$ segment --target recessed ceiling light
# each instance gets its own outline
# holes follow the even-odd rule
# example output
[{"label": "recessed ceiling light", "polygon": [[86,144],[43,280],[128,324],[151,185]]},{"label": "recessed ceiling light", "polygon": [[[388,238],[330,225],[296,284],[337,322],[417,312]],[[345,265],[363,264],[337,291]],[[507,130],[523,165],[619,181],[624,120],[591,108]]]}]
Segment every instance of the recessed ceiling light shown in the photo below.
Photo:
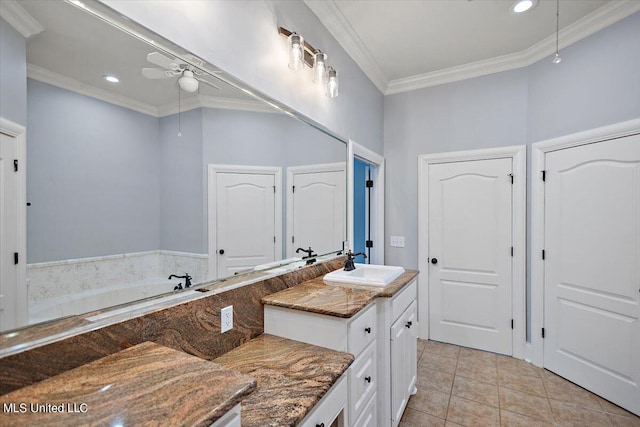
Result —
[{"label": "recessed ceiling light", "polygon": [[111,74],[106,74],[102,76],[104,80],[105,80],[111,83],[119,83],[120,79],[116,76]]},{"label": "recessed ceiling light", "polygon": [[537,5],[538,1],[539,0],[517,0],[512,4],[511,9],[512,12],[517,14],[525,12],[531,9]]}]

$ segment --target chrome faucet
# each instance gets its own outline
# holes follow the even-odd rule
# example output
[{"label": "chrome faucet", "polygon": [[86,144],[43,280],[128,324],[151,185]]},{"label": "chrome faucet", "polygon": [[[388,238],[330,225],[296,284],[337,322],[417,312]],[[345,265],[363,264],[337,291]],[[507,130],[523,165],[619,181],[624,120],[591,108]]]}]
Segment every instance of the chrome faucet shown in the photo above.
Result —
[{"label": "chrome faucet", "polygon": [[344,267],[344,271],[352,271],[356,269],[355,265],[354,264],[354,258],[358,256],[362,256],[366,259],[367,258],[366,254],[362,252],[356,253],[355,254],[350,250],[346,253],[347,259],[345,262]]},{"label": "chrome faucet", "polygon": [[[184,288],[188,288],[192,286],[191,280],[192,278],[188,273],[184,273],[186,274],[182,276],[173,275],[173,274],[168,277],[169,281],[173,278],[185,279],[185,281]],[[174,291],[183,289],[183,287],[182,283],[177,283],[179,284],[174,287]]]}]

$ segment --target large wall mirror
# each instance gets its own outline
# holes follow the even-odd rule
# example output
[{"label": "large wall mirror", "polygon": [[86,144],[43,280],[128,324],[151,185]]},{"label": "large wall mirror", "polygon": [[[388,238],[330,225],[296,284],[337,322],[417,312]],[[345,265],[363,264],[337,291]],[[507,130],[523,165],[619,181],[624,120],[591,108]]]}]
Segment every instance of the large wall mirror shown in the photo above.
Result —
[{"label": "large wall mirror", "polygon": [[[27,265],[29,324],[80,314],[149,297],[174,293],[174,288],[188,284],[180,277],[188,274],[193,285],[238,275],[307,257],[309,247],[317,256],[342,251],[346,233],[346,142],[296,118],[296,114],[278,109],[238,88],[236,80],[157,36],[150,44],[74,4],[58,1],[22,1],[18,3],[45,28],[27,41],[28,82],[27,87]],[[108,81],[109,75],[119,78],[118,83]]]}]

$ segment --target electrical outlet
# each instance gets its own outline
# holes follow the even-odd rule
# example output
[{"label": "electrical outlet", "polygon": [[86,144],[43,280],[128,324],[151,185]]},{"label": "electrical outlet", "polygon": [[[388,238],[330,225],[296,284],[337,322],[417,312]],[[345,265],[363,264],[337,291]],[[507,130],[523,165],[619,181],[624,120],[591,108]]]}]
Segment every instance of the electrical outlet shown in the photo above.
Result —
[{"label": "electrical outlet", "polygon": [[390,236],[390,246],[393,247],[401,247],[399,248],[405,247],[405,240],[404,236]]},{"label": "electrical outlet", "polygon": [[221,333],[223,333],[233,328],[233,306],[229,306],[221,309]]}]

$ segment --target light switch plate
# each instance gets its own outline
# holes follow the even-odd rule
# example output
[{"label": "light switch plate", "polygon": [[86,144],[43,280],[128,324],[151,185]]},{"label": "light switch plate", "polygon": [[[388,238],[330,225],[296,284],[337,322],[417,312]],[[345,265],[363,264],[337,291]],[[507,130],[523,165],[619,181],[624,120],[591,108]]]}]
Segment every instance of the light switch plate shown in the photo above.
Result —
[{"label": "light switch plate", "polygon": [[405,240],[404,236],[390,236],[390,246],[393,247],[401,247],[399,248],[405,247]]},{"label": "light switch plate", "polygon": [[233,328],[233,306],[228,306],[221,309],[221,333],[223,333]]}]

